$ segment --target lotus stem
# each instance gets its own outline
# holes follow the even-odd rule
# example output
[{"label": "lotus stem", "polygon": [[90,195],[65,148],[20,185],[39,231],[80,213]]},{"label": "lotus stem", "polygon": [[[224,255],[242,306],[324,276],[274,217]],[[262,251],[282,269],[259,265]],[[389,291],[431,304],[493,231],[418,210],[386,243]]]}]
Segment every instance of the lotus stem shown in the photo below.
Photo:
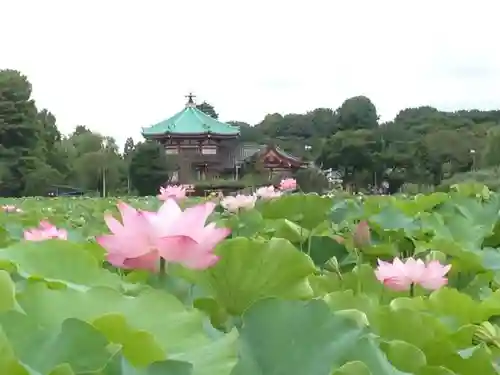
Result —
[{"label": "lotus stem", "polygon": [[165,281],[166,275],[166,263],[165,259],[161,258],[160,259],[159,270],[158,279],[161,285]]}]

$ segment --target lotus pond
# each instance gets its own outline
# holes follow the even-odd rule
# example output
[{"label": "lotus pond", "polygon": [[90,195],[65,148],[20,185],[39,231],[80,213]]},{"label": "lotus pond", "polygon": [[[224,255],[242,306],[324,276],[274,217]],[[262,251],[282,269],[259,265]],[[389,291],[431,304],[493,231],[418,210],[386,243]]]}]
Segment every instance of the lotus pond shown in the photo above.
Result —
[{"label": "lotus pond", "polygon": [[[0,211],[0,375],[393,375],[492,375],[500,373],[500,196],[478,185],[462,185],[447,193],[401,197],[378,196],[342,198],[294,193],[267,200],[257,200],[255,207],[231,213],[219,205],[206,221],[231,230],[231,234],[218,242],[215,251],[217,260],[203,266],[185,261],[165,248],[159,270],[116,267],[106,261],[116,243],[128,248],[144,231],[141,223],[128,227],[124,216],[125,233],[105,222],[106,213],[120,219],[116,199],[74,198],[27,198],[0,202],[17,208]],[[155,213],[163,204],[155,197],[122,199],[130,207]],[[41,222],[53,224],[62,239],[36,238]],[[95,241],[115,228],[116,242]],[[201,204],[188,199],[179,203],[182,208]],[[436,264],[443,272],[438,275],[425,270]],[[391,268],[396,257],[404,265]],[[405,268],[409,261],[417,267]]]}]

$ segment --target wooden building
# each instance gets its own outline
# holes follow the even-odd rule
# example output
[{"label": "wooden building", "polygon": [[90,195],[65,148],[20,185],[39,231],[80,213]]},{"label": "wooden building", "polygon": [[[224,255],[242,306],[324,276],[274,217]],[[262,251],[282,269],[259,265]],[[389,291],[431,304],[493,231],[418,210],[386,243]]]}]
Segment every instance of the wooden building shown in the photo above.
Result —
[{"label": "wooden building", "polygon": [[272,145],[265,145],[256,153],[250,158],[245,161],[259,164],[260,168],[265,170],[271,180],[274,177],[291,177],[297,170],[307,168],[309,163],[303,161],[299,158],[292,155],[279,148],[278,146]]},{"label": "wooden building", "polygon": [[276,147],[268,145],[243,144],[238,140],[240,133],[239,128],[214,119],[197,108],[192,95],[190,93],[184,109],[173,116],[155,125],[142,129],[142,135],[147,139],[156,140],[162,144],[173,168],[171,175],[171,182],[185,184],[200,180],[219,178],[240,178],[240,170],[244,164],[257,162],[264,167],[270,178],[277,175],[289,176],[299,168],[305,168],[308,164]]},{"label": "wooden building", "polygon": [[166,153],[170,159],[173,166],[172,177],[172,182],[189,183],[193,181],[214,178],[232,171],[234,167],[234,153],[238,145],[239,128],[216,120],[198,109],[193,99],[195,97],[191,94],[187,96],[188,101],[184,109],[173,116],[159,123],[147,128],[142,128],[142,135],[147,139],[153,139],[158,141],[165,147]]}]

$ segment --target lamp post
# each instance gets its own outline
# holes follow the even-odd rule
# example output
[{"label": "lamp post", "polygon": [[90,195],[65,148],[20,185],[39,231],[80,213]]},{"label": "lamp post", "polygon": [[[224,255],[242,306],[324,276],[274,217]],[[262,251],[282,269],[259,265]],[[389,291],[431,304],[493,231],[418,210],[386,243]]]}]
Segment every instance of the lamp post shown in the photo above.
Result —
[{"label": "lamp post", "polygon": [[470,153],[472,157],[472,171],[475,171],[476,167],[476,150],[471,148]]},{"label": "lamp post", "polygon": [[107,189],[106,182],[106,170],[107,158],[107,154],[108,140],[105,138],[102,143],[104,152],[104,161],[102,167],[102,196],[103,198],[106,197],[106,187]]}]

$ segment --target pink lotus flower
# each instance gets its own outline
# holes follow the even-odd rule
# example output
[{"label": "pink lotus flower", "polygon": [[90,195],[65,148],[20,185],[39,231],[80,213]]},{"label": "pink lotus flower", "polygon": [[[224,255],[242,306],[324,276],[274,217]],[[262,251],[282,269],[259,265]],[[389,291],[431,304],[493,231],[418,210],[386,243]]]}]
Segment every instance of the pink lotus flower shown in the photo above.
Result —
[{"label": "pink lotus flower", "polygon": [[169,185],[165,187],[160,187],[160,194],[156,196],[159,200],[165,201],[169,199],[174,199],[178,201],[183,199],[186,198],[186,187],[181,185],[179,186],[173,185]]},{"label": "pink lotus flower", "polygon": [[282,179],[280,183],[280,190],[285,191],[292,191],[296,189],[297,187],[297,183],[295,179],[293,178],[285,178],[287,179]]},{"label": "pink lotus flower", "polygon": [[239,194],[235,196],[228,196],[222,199],[221,203],[222,207],[231,212],[237,212],[241,209],[252,209],[255,205],[257,197],[255,196],[241,195]]},{"label": "pink lotus flower", "polygon": [[106,223],[113,234],[101,236],[97,238],[98,243],[106,249],[108,261],[115,266],[123,268],[137,268],[155,271],[158,267],[160,256],[168,262],[179,263],[189,268],[196,269],[205,269],[215,264],[219,258],[212,252],[217,244],[230,234],[230,229],[224,228],[216,228],[214,222],[205,226],[205,222],[216,206],[213,202],[209,202],[188,208],[182,211],[173,199],[167,199],[157,212],[138,211],[122,202],[117,205],[122,217],[122,224],[110,215],[105,216]]},{"label": "pink lotus flower", "polygon": [[403,263],[397,256],[392,263],[378,260],[378,266],[375,272],[376,278],[385,285],[391,289],[401,291],[410,289],[411,285],[419,285],[426,289],[435,290],[447,284],[448,279],[444,276],[451,270],[451,265],[442,265],[437,261],[432,261],[426,265],[422,260],[418,259],[409,258]]},{"label": "pink lotus flower", "polygon": [[271,199],[279,197],[282,195],[282,191],[276,190],[274,186],[271,185],[266,187],[261,187],[256,190],[255,195],[263,199]]},{"label": "pink lotus flower", "polygon": [[50,239],[56,239],[67,240],[67,231],[64,229],[59,229],[47,221],[41,221],[39,227],[30,229],[24,231],[24,239],[30,241],[42,241]]},{"label": "pink lotus flower", "polygon": [[10,213],[18,213],[23,212],[22,210],[13,205],[4,205],[1,207],[2,211]]}]

